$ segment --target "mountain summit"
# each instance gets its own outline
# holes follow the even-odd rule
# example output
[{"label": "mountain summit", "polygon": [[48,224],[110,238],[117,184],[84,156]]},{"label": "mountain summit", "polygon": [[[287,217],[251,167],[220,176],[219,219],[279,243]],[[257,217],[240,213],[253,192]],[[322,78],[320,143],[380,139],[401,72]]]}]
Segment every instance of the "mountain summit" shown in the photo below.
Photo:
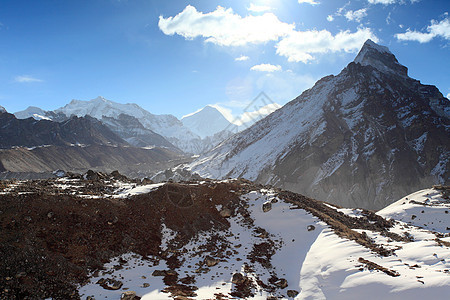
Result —
[{"label": "mountain summit", "polygon": [[372,40],[368,39],[364,44],[354,61],[355,63],[359,63],[363,66],[371,66],[382,72],[395,74],[400,76],[407,77],[407,68],[399,63],[394,55],[390,51],[387,47],[376,44]]},{"label": "mountain summit", "polygon": [[336,76],[331,75],[321,79],[310,89],[264,119],[203,155],[191,164],[191,168],[202,176],[214,178],[241,177],[276,186],[347,207],[360,207],[379,209],[405,195],[436,183],[448,183],[450,154],[449,130],[450,126],[450,103],[435,86],[425,85],[407,76],[407,68],[401,65],[387,47],[380,46],[368,40],[354,60]]},{"label": "mountain summit", "polygon": [[188,128],[193,132],[203,138],[208,136],[212,136],[220,131],[224,130],[232,125],[223,115],[219,110],[214,107],[207,105],[202,109],[196,112],[183,117],[181,120],[184,126]]}]

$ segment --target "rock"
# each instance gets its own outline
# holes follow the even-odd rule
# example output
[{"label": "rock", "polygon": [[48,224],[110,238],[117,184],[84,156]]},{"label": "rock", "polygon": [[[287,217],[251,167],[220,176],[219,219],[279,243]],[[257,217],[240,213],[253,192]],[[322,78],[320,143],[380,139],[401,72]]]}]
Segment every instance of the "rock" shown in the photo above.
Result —
[{"label": "rock", "polygon": [[204,261],[205,264],[209,267],[210,267],[214,266],[218,264],[219,260],[216,259],[209,256],[207,256]]},{"label": "rock", "polygon": [[149,287],[151,285],[148,283],[143,283],[142,287],[145,288]]},{"label": "rock", "polygon": [[312,231],[315,230],[315,226],[313,225],[308,225],[307,228],[308,231]]},{"label": "rock", "polygon": [[155,270],[154,272],[153,270],[152,276],[166,276],[167,272],[168,271],[162,270]]},{"label": "rock", "polygon": [[269,201],[268,201],[264,203],[262,207],[263,212],[265,212],[265,213],[271,210],[272,208],[272,203]]},{"label": "rock", "polygon": [[107,279],[102,278],[96,282],[98,284],[105,289],[110,290],[116,290],[120,289],[123,285],[123,283],[122,282],[111,278],[107,278]]},{"label": "rock", "polygon": [[279,280],[275,282],[275,285],[281,289],[283,289],[287,287],[288,285],[288,283],[286,279],[283,278],[279,279]]},{"label": "rock", "polygon": [[143,184],[153,184],[154,182],[154,181],[146,177],[147,178],[143,178],[141,182]]},{"label": "rock", "polygon": [[83,176],[85,180],[99,180],[100,178],[99,173],[92,170],[88,170]]},{"label": "rock", "polygon": [[86,300],[95,300],[95,297],[89,296],[87,296]]},{"label": "rock", "polygon": [[245,281],[245,277],[240,273],[234,273],[232,277],[232,283],[237,285],[241,284]]},{"label": "rock", "polygon": [[121,294],[121,298],[119,299],[124,300],[137,300],[142,299],[138,296],[137,296],[135,291],[127,291]]},{"label": "rock", "polygon": [[119,173],[120,172],[116,170],[112,172],[111,172],[110,176],[114,179],[116,180],[127,181],[128,179],[127,177]]},{"label": "rock", "polygon": [[287,292],[287,296],[291,298],[295,298],[299,293],[298,291],[294,290],[288,290]]},{"label": "rock", "polygon": [[231,210],[227,208],[223,208],[222,210],[221,208],[220,214],[222,217],[227,218],[231,217],[232,212],[231,211]]}]

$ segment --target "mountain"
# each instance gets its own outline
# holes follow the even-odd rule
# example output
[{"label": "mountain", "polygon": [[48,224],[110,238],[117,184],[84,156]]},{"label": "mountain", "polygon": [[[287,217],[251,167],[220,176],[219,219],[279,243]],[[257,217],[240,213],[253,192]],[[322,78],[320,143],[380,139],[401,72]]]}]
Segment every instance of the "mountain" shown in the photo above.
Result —
[{"label": "mountain", "polygon": [[85,144],[120,145],[126,145],[128,144],[96,119],[89,117],[84,117],[80,118],[76,117],[71,118],[64,122],[60,123],[47,120],[36,120],[32,118],[24,119],[17,119],[13,114],[3,113],[0,116],[0,148],[10,148],[15,146],[24,147],[32,147],[48,145],[62,145]]},{"label": "mountain", "polygon": [[190,168],[204,177],[217,178],[241,177],[276,186],[347,207],[359,207],[380,209],[404,195],[439,182],[446,183],[449,177],[450,143],[450,102],[433,86],[423,84],[407,76],[407,68],[401,65],[388,49],[368,40],[354,60],[336,76],[331,75],[321,79],[311,88],[292,101],[246,130],[225,141],[192,163]]},{"label": "mountain", "polygon": [[[438,224],[449,214],[448,187],[421,191],[402,200],[404,204],[389,207],[389,211],[378,213],[358,208],[343,208],[297,194],[252,183],[245,180],[206,180],[177,183],[152,184],[128,179],[115,172],[109,175],[92,172],[49,180],[1,182],[0,200],[2,229],[0,248],[0,290],[3,299],[144,299],[425,299],[445,299],[450,285],[450,229]],[[436,226],[422,229],[409,221],[419,219]],[[422,206],[421,212],[404,209],[413,205]],[[401,215],[407,223],[394,219]]]},{"label": "mountain", "polygon": [[121,114],[116,117],[109,117],[103,116],[100,121],[122,138],[132,145],[138,147],[147,147],[152,146],[169,148],[173,150],[180,150],[168,141],[162,136],[156,133],[149,129],[147,129],[140,123],[138,119],[132,116],[124,114]]},{"label": "mountain", "polygon": [[32,106],[29,106],[27,109],[14,113],[17,119],[26,119],[31,117],[37,120],[41,120],[43,119],[47,120],[51,120],[51,118],[47,116],[47,112],[43,110],[40,108]]},{"label": "mountain", "polygon": [[171,143],[180,149],[187,153],[200,153],[202,150],[201,138],[182,125],[182,122],[172,115],[155,115],[147,111],[136,104],[121,104],[106,99],[102,97],[99,97],[89,101],[73,100],[68,104],[61,108],[55,110],[54,113],[62,113],[68,116],[74,115],[79,116],[89,115],[100,120],[104,117],[117,119],[122,114],[128,115],[134,117],[146,128],[166,138]]},{"label": "mountain", "polygon": [[0,113],[6,113],[7,112],[5,108],[2,106],[0,106]]},{"label": "mountain", "polygon": [[[16,112],[15,116],[19,119],[33,118],[37,120],[45,119],[60,122],[66,121],[72,116],[87,116],[94,117],[99,120],[111,130],[130,144],[137,147],[167,147],[177,151],[180,150],[168,141],[162,136],[149,129],[144,127],[137,118],[123,113],[118,109],[116,104],[121,105],[110,101],[100,97],[91,101],[91,107],[84,101],[73,100],[70,107],[67,110],[61,109],[54,111],[45,111],[37,107],[29,107],[23,111]],[[124,111],[131,113],[135,113],[140,109],[130,108],[125,105]],[[105,115],[101,116],[102,112],[113,116],[110,117]],[[111,113],[114,111],[120,114]]]},{"label": "mountain", "polygon": [[[59,169],[74,172],[84,172],[90,169],[110,172],[116,169],[129,176],[151,176],[164,169],[172,167],[177,164],[186,160],[180,151],[157,134],[152,140],[161,139],[162,147],[155,147],[151,149],[134,148],[98,120],[89,116],[81,117],[73,116],[62,123],[46,120],[36,120],[32,118],[18,119],[12,114],[6,113],[0,113],[0,172],[8,172],[1,177],[11,178],[21,178],[36,177],[38,173],[47,172],[50,176],[52,171]],[[137,134],[136,138],[148,137],[148,130],[143,129],[141,135]],[[119,117],[121,121],[127,120],[127,117]]]},{"label": "mountain", "polygon": [[215,134],[224,130],[229,129],[229,131],[232,131],[233,124],[228,121],[223,115],[220,111],[213,107],[208,105],[202,109],[194,113],[182,117],[181,121],[185,127],[189,128],[191,131],[201,137],[202,139]]}]

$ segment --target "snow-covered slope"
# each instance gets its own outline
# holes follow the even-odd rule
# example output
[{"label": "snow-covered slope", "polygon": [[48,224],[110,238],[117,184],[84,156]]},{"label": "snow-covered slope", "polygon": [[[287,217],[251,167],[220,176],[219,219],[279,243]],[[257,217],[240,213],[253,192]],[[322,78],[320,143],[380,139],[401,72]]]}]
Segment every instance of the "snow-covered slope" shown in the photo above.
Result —
[{"label": "snow-covered slope", "polygon": [[[182,241],[183,232],[162,223],[160,252],[168,258],[146,257],[129,253],[116,258],[106,265],[104,270],[92,275],[90,282],[78,289],[83,297],[91,296],[97,298],[118,298],[127,291],[132,291],[143,299],[171,299],[177,295],[197,299],[214,299],[218,297],[238,299],[320,299],[444,299],[450,289],[450,241],[449,230],[437,233],[406,224],[400,221],[387,221],[371,212],[359,209],[346,210],[289,193],[281,193],[275,190],[251,187],[240,196],[238,206],[216,205],[216,209],[226,218],[227,230],[212,229],[198,232],[190,241]],[[101,285],[108,280],[123,283],[117,290],[104,289]],[[215,184],[216,190],[224,187],[220,184],[202,182],[190,185],[196,188]],[[403,211],[399,206],[393,206],[389,209],[394,215]],[[439,191],[429,190],[436,199]],[[439,210],[443,213],[448,207],[440,206]]]},{"label": "snow-covered slope", "polygon": [[444,199],[442,192],[436,189],[425,189],[409,195],[403,198],[383,209],[377,212],[377,214],[387,219],[391,218],[415,226],[427,229],[428,230],[446,233],[450,232],[450,202],[448,193]]},{"label": "snow-covered slope", "polygon": [[226,129],[230,129],[229,127],[233,126],[222,114],[220,111],[213,107],[209,105],[194,113],[184,116],[181,120],[184,126],[190,129],[194,133],[203,138],[210,136],[212,136],[217,133]]},{"label": "snow-covered slope", "polygon": [[330,75],[318,81],[315,86],[251,127],[227,140],[191,164],[191,169],[204,177],[217,178],[241,177],[299,192],[315,198],[350,207],[360,207],[380,209],[404,195],[439,182],[445,184],[450,176],[449,164],[450,150],[450,101],[443,96],[436,87],[423,84],[407,76],[407,68],[401,65],[389,50],[368,40],[364,45],[355,60],[336,76]]},{"label": "snow-covered slope", "polygon": [[48,120],[52,119],[45,115],[48,113],[40,108],[32,106],[30,106],[26,109],[15,113],[13,114],[19,119],[24,119],[32,117],[33,118],[37,120],[41,120],[43,119]]}]

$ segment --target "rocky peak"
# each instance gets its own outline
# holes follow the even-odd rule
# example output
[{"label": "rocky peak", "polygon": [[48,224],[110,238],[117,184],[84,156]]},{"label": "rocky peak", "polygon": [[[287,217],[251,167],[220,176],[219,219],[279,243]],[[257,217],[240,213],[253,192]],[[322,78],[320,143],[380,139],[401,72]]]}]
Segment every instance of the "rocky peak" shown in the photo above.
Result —
[{"label": "rocky peak", "polygon": [[1,106],[0,107],[0,113],[6,113],[7,112],[5,108]]},{"label": "rocky peak", "polygon": [[373,40],[368,39],[364,44],[354,61],[354,63],[358,63],[364,66],[371,66],[381,72],[385,73],[389,73],[397,75],[404,77],[408,77],[407,68],[399,63],[395,56],[391,53],[387,47],[379,45],[372,41]]}]

